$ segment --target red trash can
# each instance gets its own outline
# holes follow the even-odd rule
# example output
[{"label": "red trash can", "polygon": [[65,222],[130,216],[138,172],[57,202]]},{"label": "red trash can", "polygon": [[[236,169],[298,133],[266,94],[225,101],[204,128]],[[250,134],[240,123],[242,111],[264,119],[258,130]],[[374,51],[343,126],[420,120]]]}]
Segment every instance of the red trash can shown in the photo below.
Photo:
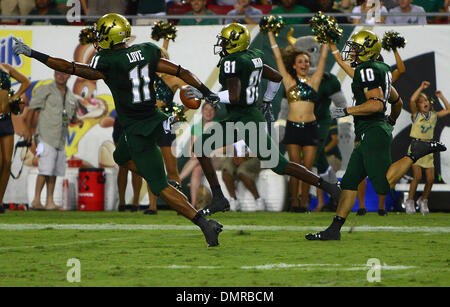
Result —
[{"label": "red trash can", "polygon": [[78,187],[78,210],[83,211],[104,211],[104,207],[105,193],[104,189],[105,185],[105,174],[103,168],[79,168]]}]

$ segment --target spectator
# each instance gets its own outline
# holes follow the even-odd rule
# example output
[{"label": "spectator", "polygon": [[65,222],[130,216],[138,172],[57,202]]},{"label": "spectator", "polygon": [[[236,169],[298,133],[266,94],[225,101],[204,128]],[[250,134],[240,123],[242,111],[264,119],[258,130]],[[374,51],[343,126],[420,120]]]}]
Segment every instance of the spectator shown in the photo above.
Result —
[{"label": "spectator", "polygon": [[[35,195],[31,205],[33,209],[42,210],[56,210],[61,209],[54,202],[53,195],[57,176],[64,176],[66,159],[65,148],[67,130],[69,123],[77,123],[76,113],[78,108],[78,104],[76,96],[67,88],[67,82],[71,75],[55,71],[54,76],[55,80],[51,83],[38,87],[30,102],[29,110],[26,117],[27,128],[24,137],[29,140],[31,139],[31,122],[37,111],[39,116],[35,139],[37,145],[36,154],[39,158],[38,166],[39,172],[36,182]],[[47,195],[45,208],[41,203],[41,191],[45,184],[47,185]]]},{"label": "spectator", "polygon": [[212,16],[210,15],[215,15],[214,13],[206,9],[206,0],[191,0],[190,2],[191,8],[192,6],[192,11],[185,14],[186,15],[194,16],[199,16],[196,18],[186,19],[181,19],[179,23],[179,25],[216,25],[220,24],[219,20],[217,19],[203,19],[199,17],[200,16],[207,15]]},{"label": "spectator", "polygon": [[356,4],[355,0],[335,0],[335,2],[334,7],[345,12],[351,12],[354,6],[355,2]]},{"label": "spectator", "polygon": [[[326,14],[327,13],[344,13],[341,11],[333,8],[334,4],[334,0],[318,0],[318,10],[316,11],[321,11]],[[344,24],[348,23],[348,19],[347,18],[342,16],[343,17],[335,17],[336,21],[340,24]]]},{"label": "spectator", "polygon": [[243,24],[259,24],[260,18],[258,17],[250,17],[253,15],[263,15],[262,11],[251,6],[250,5],[250,0],[237,0],[236,4],[234,6],[234,10],[230,11],[227,15],[232,16],[241,15],[245,15],[245,19],[229,19],[225,20],[226,24],[234,22],[237,22]]},{"label": "spectator", "polygon": [[[127,9],[128,0],[80,0],[83,11],[85,15],[94,16],[102,16],[112,12],[124,15]],[[150,2],[156,2],[153,0],[149,1]]]},{"label": "spectator", "polygon": [[[428,23],[425,16],[415,15],[417,16],[387,16],[386,20],[386,24],[419,24],[423,25]],[[399,0],[399,6],[394,8],[390,10],[390,13],[423,13],[425,12],[423,8],[419,6],[411,4],[413,0]]]},{"label": "spectator", "polygon": [[249,157],[249,152],[248,148],[244,142],[242,141],[234,144],[234,157],[227,157],[222,160],[222,177],[229,193],[231,197],[230,204],[230,211],[240,211],[240,205],[236,197],[235,184],[238,180],[242,181],[245,187],[250,191],[254,198],[256,203],[256,211],[264,211],[266,208],[264,201],[259,194],[255,182],[261,168],[259,159],[255,157]]},{"label": "spectator", "polygon": [[[413,94],[410,99],[411,118],[413,122],[410,133],[410,137],[414,139],[427,140],[433,140],[434,130],[439,119],[450,114],[450,105],[441,91],[436,91],[435,94],[443,103],[445,109],[438,111],[434,109],[432,101],[423,91],[430,86],[430,82],[424,80],[420,86]],[[414,205],[414,198],[418,185],[422,178],[422,170],[425,170],[426,182],[423,193],[417,201],[421,213],[425,214],[429,213],[428,202],[428,197],[431,191],[435,179],[434,162],[434,158],[433,154],[429,154],[418,160],[412,166],[413,175],[414,177],[410,185],[408,200],[405,203],[406,214],[412,214],[416,213]]]},{"label": "spectator", "polygon": [[[198,198],[198,194],[200,187],[202,181],[203,173],[202,169],[198,160],[193,153],[191,158],[184,166],[180,174],[181,181],[185,180],[191,173],[190,187],[191,203],[194,208],[199,208]],[[192,126],[191,131],[191,152],[192,152],[194,143],[197,137],[201,136],[204,130],[209,127],[214,123],[214,118],[216,114],[215,108],[210,104],[204,103],[201,110],[202,114],[202,121]]]},{"label": "spectator", "polygon": [[130,0],[133,2],[137,2],[137,16],[142,17],[148,17],[146,18],[140,18],[136,20],[135,25],[148,25],[152,24],[159,19],[149,18],[149,15],[164,16],[166,15],[166,0],[154,0],[150,1],[146,0]]},{"label": "spectator", "polygon": [[[424,8],[425,12],[431,12],[429,13],[438,12],[448,12],[448,5],[449,4],[445,5],[446,1],[444,0],[414,0],[412,4],[420,6]],[[426,19],[428,19],[428,23],[438,23],[442,21],[444,19],[448,19],[445,17],[441,17],[435,16],[437,17],[430,17]]]},{"label": "spectator", "polygon": [[[35,1],[33,0],[1,0],[1,5],[0,3],[1,10],[1,14],[5,16],[24,15],[28,15],[31,10],[35,7]],[[11,19],[2,19],[3,24],[4,23],[13,23],[17,22],[17,20]]]},{"label": "spectator", "polygon": [[41,16],[44,18],[40,19],[26,19],[26,25],[66,25],[67,23],[65,18],[59,19],[51,19],[43,17],[49,15],[63,15],[60,11],[51,6],[51,0],[35,0],[35,8],[30,11],[28,15]]},{"label": "spectator", "polygon": [[376,13],[372,13],[372,16],[367,16],[367,14],[371,8],[367,4],[368,0],[358,0],[357,4],[359,5],[355,7],[354,7],[352,11],[353,14],[358,14],[365,13],[361,16],[353,16],[351,17],[353,25],[354,24],[361,24],[374,25],[375,23],[379,23],[384,24],[386,17],[386,16],[381,15],[381,14],[385,14],[388,13],[388,12],[385,6],[382,6],[380,12],[380,16],[380,20],[378,21],[376,20],[376,16],[373,15]]},{"label": "spectator", "polygon": [[[281,6],[275,8],[269,13],[274,15],[291,14],[299,14],[310,13],[310,10],[304,6],[300,6],[295,4],[295,0],[281,0]],[[308,19],[309,18],[298,17],[294,17],[296,18],[285,18],[285,23],[288,24],[300,24],[307,23]]]}]

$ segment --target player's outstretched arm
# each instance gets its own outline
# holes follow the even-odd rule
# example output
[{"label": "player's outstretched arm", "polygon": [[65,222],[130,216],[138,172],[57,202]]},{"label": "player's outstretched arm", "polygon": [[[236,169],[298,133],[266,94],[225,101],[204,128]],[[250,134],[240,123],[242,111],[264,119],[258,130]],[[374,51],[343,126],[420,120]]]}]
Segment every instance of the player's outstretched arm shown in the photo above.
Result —
[{"label": "player's outstretched arm", "polygon": [[194,87],[200,91],[202,97],[198,97],[196,93],[192,92],[191,94],[197,98],[203,99],[204,98],[209,102],[214,103],[218,101],[217,95],[210,91],[208,87],[207,87],[193,74],[189,71],[185,69],[180,65],[178,65],[168,60],[161,58],[158,62],[156,68],[156,72],[166,73],[177,77],[181,79],[189,85]]},{"label": "player's outstretched arm", "polygon": [[329,44],[334,58],[338,64],[346,73],[349,77],[353,79],[354,75],[354,69],[347,63],[343,61],[341,55],[339,51],[334,43],[330,42]]},{"label": "player's outstretched arm", "polygon": [[367,101],[361,105],[344,108],[337,108],[331,111],[332,118],[336,118],[343,117],[350,115],[357,116],[363,116],[368,115],[379,112],[382,112],[383,108],[383,93],[382,89],[378,87],[370,90],[366,92]]},{"label": "player's outstretched arm", "polygon": [[13,51],[16,56],[22,54],[29,57],[33,58],[41,62],[50,68],[62,72],[69,74],[73,74],[89,80],[96,80],[105,78],[105,76],[99,71],[89,67],[88,65],[72,62],[62,59],[58,58],[54,58],[46,54],[41,53],[32,49],[28,46],[14,37],[15,44],[13,47]]},{"label": "player's outstretched arm", "polygon": [[400,77],[406,70],[406,68],[397,50],[398,49],[395,49],[393,50],[396,62],[397,67],[392,73],[392,81],[393,83],[397,81]]},{"label": "player's outstretched arm", "polygon": [[399,116],[401,112],[403,103],[401,98],[397,91],[394,87],[391,87],[391,92],[388,101],[391,105],[391,112],[389,116],[387,118],[388,123],[392,125],[392,126],[395,125],[396,121]]}]

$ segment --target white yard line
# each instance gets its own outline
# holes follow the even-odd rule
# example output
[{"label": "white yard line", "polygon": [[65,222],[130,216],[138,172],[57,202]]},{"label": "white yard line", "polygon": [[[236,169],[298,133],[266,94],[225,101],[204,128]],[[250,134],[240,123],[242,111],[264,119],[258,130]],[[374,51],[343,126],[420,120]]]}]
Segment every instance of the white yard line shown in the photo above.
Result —
[{"label": "white yard line", "polygon": [[[43,230],[47,229],[64,230],[198,230],[197,226],[163,225],[124,224],[0,224],[0,230],[9,230],[13,231],[28,230]],[[354,232],[412,232],[435,233],[450,233],[450,227],[419,227],[397,226],[353,226],[351,227],[343,227],[341,231],[345,232],[350,230]],[[229,230],[268,231],[320,231],[326,228],[323,226],[269,226],[247,225],[224,225],[224,230]]]}]

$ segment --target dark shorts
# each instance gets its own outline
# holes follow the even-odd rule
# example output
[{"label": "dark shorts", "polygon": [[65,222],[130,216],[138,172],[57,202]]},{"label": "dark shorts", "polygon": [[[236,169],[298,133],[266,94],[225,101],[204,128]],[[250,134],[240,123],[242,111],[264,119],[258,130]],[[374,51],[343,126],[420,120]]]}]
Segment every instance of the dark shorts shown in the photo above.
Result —
[{"label": "dark shorts", "polygon": [[160,147],[171,147],[173,142],[175,141],[176,137],[176,135],[172,133],[164,133],[159,139],[157,142],[157,145]]},{"label": "dark shorts", "polygon": [[284,144],[294,144],[302,146],[318,146],[320,142],[318,131],[318,126],[316,121],[305,123],[299,123],[293,122],[288,120],[286,124],[285,136],[282,142]]},{"label": "dark shorts", "polygon": [[386,177],[386,173],[392,162],[391,157],[391,151],[392,135],[388,133],[383,129],[379,127],[374,127],[367,131],[362,139],[355,147],[352,153],[345,173],[341,182],[341,188],[344,190],[350,190],[357,191],[359,183],[367,176],[370,180],[375,191],[379,195],[384,195],[388,194],[390,190],[390,186]]},{"label": "dark shorts", "polygon": [[124,132],[120,137],[113,155],[115,162],[119,165],[123,165],[131,160],[134,162],[139,173],[147,182],[149,187],[153,194],[158,195],[168,184],[162,155],[157,142],[164,132],[162,125],[158,125],[147,135],[142,135],[134,133],[130,133]]},{"label": "dark shorts", "polygon": [[0,137],[1,137],[14,134],[14,130],[10,114],[5,117],[6,118],[0,119]]}]

